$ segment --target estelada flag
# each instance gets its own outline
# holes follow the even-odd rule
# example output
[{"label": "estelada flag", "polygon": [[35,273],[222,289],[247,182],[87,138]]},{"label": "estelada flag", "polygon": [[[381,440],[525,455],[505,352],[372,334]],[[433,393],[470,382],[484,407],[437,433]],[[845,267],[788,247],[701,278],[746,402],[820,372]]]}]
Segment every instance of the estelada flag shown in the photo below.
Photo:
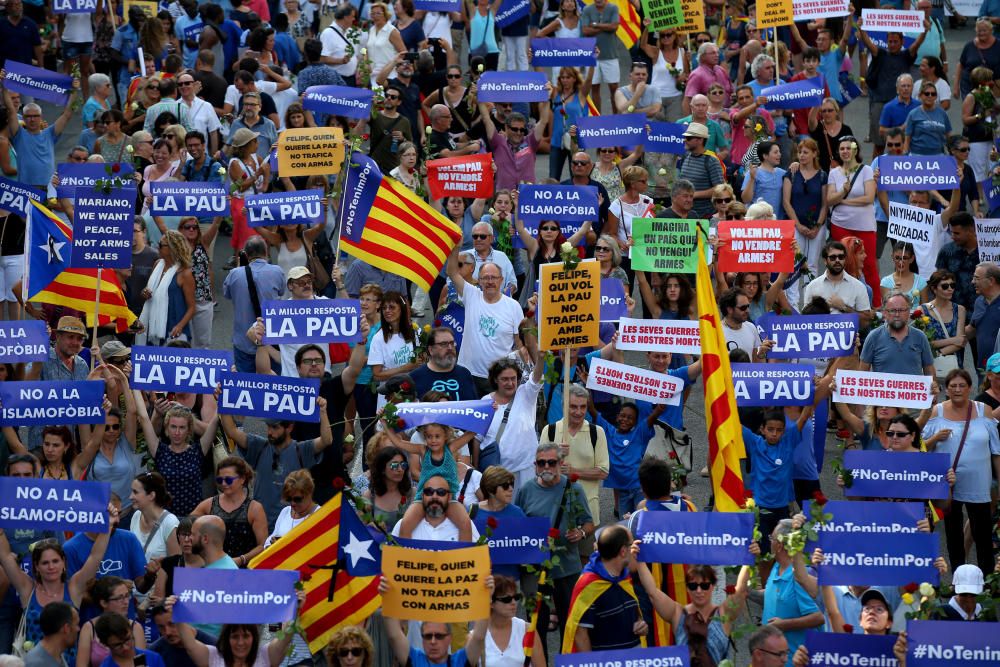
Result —
[{"label": "estelada flag", "polygon": [[22,299],[28,301],[64,306],[82,312],[91,326],[99,284],[100,299],[97,305],[98,325],[103,326],[113,323],[119,333],[125,332],[137,318],[129,309],[115,271],[103,271],[99,282],[97,269],[70,268],[73,234],[71,224],[60,219],[42,204],[32,201],[28,216],[25,235],[24,273],[22,283]]},{"label": "estelada flag", "polygon": [[488,154],[443,158],[426,162],[427,178],[431,199],[440,199],[447,196],[454,196],[486,199],[492,196],[494,179],[492,169],[492,156]]},{"label": "estelada flag", "polygon": [[[304,521],[251,560],[248,567],[254,569],[295,570],[299,572],[306,597],[299,610],[299,623],[304,630],[311,653],[319,653],[324,649],[331,634],[342,627],[360,624],[380,607],[381,599],[378,590],[379,576],[356,577],[349,575],[345,568],[346,564],[338,562],[342,555],[340,547],[343,492],[339,492]],[[351,511],[349,504],[342,511]]]},{"label": "estelada flag", "polygon": [[411,280],[427,292],[444,265],[451,251],[462,239],[462,230],[435,210],[402,183],[383,175],[374,161],[360,153],[353,153],[346,180],[340,212],[341,247],[345,252],[378,268]]},{"label": "estelada flag", "polygon": [[706,262],[703,246],[703,231],[699,229],[697,250],[698,264],[696,278],[696,290],[701,339],[706,425],[709,441],[708,461],[717,511],[740,511],[745,502],[745,492],[739,460],[745,458],[745,448],[742,437],[742,428],[738,418],[727,343],[724,335],[719,309],[716,301],[709,268]]}]

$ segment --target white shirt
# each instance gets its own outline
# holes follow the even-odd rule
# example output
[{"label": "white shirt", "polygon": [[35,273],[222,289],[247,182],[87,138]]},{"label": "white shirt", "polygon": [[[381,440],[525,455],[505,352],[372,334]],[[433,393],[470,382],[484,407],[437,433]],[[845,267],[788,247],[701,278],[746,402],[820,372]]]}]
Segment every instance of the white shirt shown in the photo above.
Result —
[{"label": "white shirt", "polygon": [[510,637],[506,647],[502,649],[496,645],[491,633],[487,633],[485,644],[485,664],[491,667],[523,667],[525,655],[522,643],[526,631],[527,623],[522,619],[515,617],[511,619],[512,623]]},{"label": "white shirt", "polygon": [[[408,342],[398,333],[392,334],[387,342],[381,330],[373,337],[368,356],[368,366],[381,365],[384,370],[390,370],[409,363],[413,353],[413,344]],[[379,394],[377,406],[380,410],[386,404],[386,397]]]},{"label": "white shirt", "polygon": [[[321,56],[326,57],[331,57],[338,60],[347,56],[347,32],[334,22],[320,33],[320,39],[322,46]],[[352,55],[349,61],[343,64],[332,65],[335,70],[344,77],[354,76],[358,66],[358,60],[356,55]],[[355,43],[355,53],[360,50]]]},{"label": "white shirt", "polygon": [[181,100],[189,107],[189,119],[192,129],[201,132],[206,138],[206,145],[210,133],[217,130],[221,130],[221,124],[217,115],[211,104],[200,98],[196,97],[189,103],[185,100]]},{"label": "white shirt", "polygon": [[489,366],[495,361],[505,356],[513,349],[513,345],[523,313],[518,302],[507,296],[502,295],[498,302],[490,304],[485,302],[482,291],[477,287],[465,281],[463,292],[461,296],[465,307],[464,327],[465,333],[457,362],[468,369],[473,376],[484,378],[488,376]]},{"label": "white shirt", "polygon": [[425,35],[428,40],[436,38],[440,39],[452,45],[451,30],[452,21],[448,13],[442,12],[427,11],[422,22],[422,28]]},{"label": "white shirt", "polygon": [[753,358],[754,351],[760,346],[761,340],[756,326],[750,322],[744,322],[739,329],[732,329],[724,320],[723,329],[727,344],[728,350],[739,348],[745,351]]},{"label": "white shirt", "polygon": [[[308,516],[302,517],[297,519],[292,517],[291,513],[292,509],[290,505],[283,508],[276,521],[274,530],[265,542],[266,545],[270,545],[274,540],[281,538],[305,520]],[[320,505],[316,504],[313,509],[310,515],[319,509]]]},{"label": "white shirt", "polygon": [[130,530],[138,539],[140,544],[145,546],[144,552],[147,560],[162,558],[167,555],[167,547],[166,540],[179,524],[178,518],[169,511],[165,511],[155,534],[146,545],[149,538],[149,533],[144,533],[140,531],[141,512],[136,512],[132,515],[130,523]]},{"label": "white shirt", "polygon": [[[817,295],[828,301],[834,296],[840,297],[844,304],[855,311],[869,311],[871,307],[866,287],[858,280],[844,271],[841,275],[842,279],[838,281],[831,280],[828,275],[828,271],[809,282],[805,289],[804,298],[807,303]],[[844,312],[831,307],[832,312],[836,314]]]},{"label": "white shirt", "polygon": [[[534,461],[534,454],[538,444],[538,438],[535,430],[536,420],[536,405],[537,397],[542,385],[535,382],[530,375],[525,382],[518,388],[509,406],[510,413],[499,444],[501,464],[511,472],[516,472],[532,468]],[[490,425],[482,441],[481,450],[495,442],[506,411],[508,406],[498,406]]]},{"label": "white shirt", "polygon": [[293,86],[284,90],[273,93],[272,98],[276,107],[280,125],[279,129],[284,130],[285,116],[288,107],[292,104],[298,102],[300,98],[299,93]]},{"label": "white shirt", "polygon": [[[295,355],[300,348],[310,343],[288,343],[284,344],[279,344],[279,350],[281,361],[281,376],[298,378],[299,374],[298,369],[295,363]],[[330,362],[329,345],[320,344],[326,358],[325,371],[332,372]],[[327,297],[314,295],[312,299],[327,299]]]},{"label": "white shirt", "polygon": [[[445,518],[438,526],[432,526],[425,518],[416,526],[410,539],[421,540],[446,541],[454,542],[459,540],[459,531],[457,527],[450,519]],[[392,535],[398,538],[402,519],[393,527]],[[471,527],[473,541],[478,540],[479,534],[476,527],[473,523]]]}]

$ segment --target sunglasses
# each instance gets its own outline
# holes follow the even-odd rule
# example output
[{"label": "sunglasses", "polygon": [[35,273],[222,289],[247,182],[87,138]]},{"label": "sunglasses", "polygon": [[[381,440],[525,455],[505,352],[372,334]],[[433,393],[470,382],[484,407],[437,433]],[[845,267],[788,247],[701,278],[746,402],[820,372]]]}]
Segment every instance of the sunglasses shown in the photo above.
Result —
[{"label": "sunglasses", "polygon": [[955,287],[955,283],[954,283],[949,282],[947,283],[941,282],[938,287],[941,289],[954,289]]},{"label": "sunglasses", "polygon": [[365,653],[365,649],[360,647],[356,647],[346,648],[347,647],[338,649],[338,656],[341,658],[345,658],[349,656],[360,657]]},{"label": "sunglasses", "polygon": [[907,431],[886,431],[886,436],[890,438],[904,438],[912,434]]},{"label": "sunglasses", "polygon": [[728,204],[733,202],[733,198],[716,198],[712,200],[715,203],[721,203]]},{"label": "sunglasses", "polygon": [[925,91],[921,93],[924,96],[930,96],[934,97],[938,96],[936,91]]},{"label": "sunglasses", "polygon": [[736,306],[736,309],[742,311],[748,311],[750,306],[748,304],[740,306]]},{"label": "sunglasses", "polygon": [[612,154],[616,152],[616,148],[599,148],[598,153],[608,154]]},{"label": "sunglasses", "polygon": [[588,166],[590,162],[578,160],[574,160],[570,163],[574,166]]},{"label": "sunglasses", "polygon": [[505,490],[511,490],[514,486],[513,482],[505,482],[500,484],[499,483],[498,488],[502,488]]},{"label": "sunglasses", "polygon": [[524,127],[515,127],[507,126],[507,130],[511,132],[522,134],[526,132],[526,128]]},{"label": "sunglasses", "polygon": [[472,238],[475,240],[483,240],[489,238],[489,234],[472,234]]},{"label": "sunglasses", "polygon": [[904,144],[900,142],[895,143],[891,143],[887,142],[886,146],[889,148],[901,148]]},{"label": "sunglasses", "polygon": [[323,365],[324,360],[319,358],[303,358],[300,363],[307,366],[316,366]]},{"label": "sunglasses", "polygon": [[595,246],[595,251],[596,253],[603,252],[611,252],[611,248],[606,246]]},{"label": "sunglasses", "polygon": [[185,225],[180,227],[181,231],[197,230],[199,226],[195,225]]},{"label": "sunglasses", "polygon": [[217,485],[231,485],[239,478],[235,476],[218,476],[214,479]]},{"label": "sunglasses", "polygon": [[292,503],[297,504],[301,503],[304,499],[304,497],[300,496],[290,497],[289,500]]},{"label": "sunglasses", "polygon": [[545,231],[549,232],[553,231],[557,232],[560,231],[560,227],[550,226],[545,226],[540,228],[540,231]]},{"label": "sunglasses", "polygon": [[559,459],[536,459],[535,464],[538,467],[550,467],[554,468],[559,466]]},{"label": "sunglasses", "polygon": [[519,601],[522,597],[521,593],[514,593],[516,594],[501,596],[494,596],[492,601],[497,602],[504,603],[504,604],[516,601]]},{"label": "sunglasses", "polygon": [[178,86],[183,87],[191,86],[195,82],[191,81],[181,81],[183,82],[178,82]]},{"label": "sunglasses", "polygon": [[830,261],[842,261],[846,258],[846,254],[829,254],[826,259]]},{"label": "sunglasses", "polygon": [[436,633],[430,632],[428,633],[422,633],[422,638],[426,641],[436,640],[437,641],[442,641],[448,638],[450,635],[446,633]]},{"label": "sunglasses", "polygon": [[450,492],[450,490],[445,488],[440,488],[424,487],[422,492],[424,496],[430,497],[435,495],[439,497],[443,497],[447,496]]},{"label": "sunglasses", "polygon": [[955,152],[966,153],[970,152],[970,147],[966,146],[967,147],[958,147],[953,149]]},{"label": "sunglasses", "polygon": [[712,588],[712,584],[709,582],[688,582],[686,585],[688,590],[691,591],[701,590],[706,591],[710,590]]},{"label": "sunglasses", "polygon": [[459,74],[449,74],[445,76],[447,77],[446,78],[450,80],[461,79],[463,75]]},{"label": "sunglasses", "polygon": [[401,462],[391,462],[388,464],[388,468],[395,471],[400,470],[406,470],[410,467],[407,461],[403,461]]},{"label": "sunglasses", "polygon": [[121,424],[108,424],[107,426],[106,424],[106,429],[112,431],[119,431],[121,428]]}]

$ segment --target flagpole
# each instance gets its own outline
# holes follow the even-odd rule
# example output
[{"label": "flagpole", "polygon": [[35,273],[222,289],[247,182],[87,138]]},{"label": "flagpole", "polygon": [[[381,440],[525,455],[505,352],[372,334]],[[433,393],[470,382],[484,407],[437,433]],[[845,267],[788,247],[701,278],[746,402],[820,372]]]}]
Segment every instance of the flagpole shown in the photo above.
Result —
[{"label": "flagpole", "polygon": [[[92,347],[97,347],[97,335],[101,293],[101,284],[103,267],[98,267],[97,272],[97,280],[96,289],[95,308],[92,338]],[[93,355],[91,357],[91,370],[93,370],[96,361]]]},{"label": "flagpole", "polygon": [[567,447],[566,452],[568,455],[569,435],[569,422],[568,418],[569,412],[570,363],[570,355],[571,351],[568,346],[563,352],[563,412],[564,426],[561,444]]}]

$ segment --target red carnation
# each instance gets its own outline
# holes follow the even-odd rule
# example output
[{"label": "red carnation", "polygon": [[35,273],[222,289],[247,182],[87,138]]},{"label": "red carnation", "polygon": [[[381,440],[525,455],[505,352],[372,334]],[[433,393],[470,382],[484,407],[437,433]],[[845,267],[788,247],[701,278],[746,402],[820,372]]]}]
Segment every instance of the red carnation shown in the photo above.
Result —
[{"label": "red carnation", "polygon": [[338,476],[338,477],[333,478],[332,483],[333,488],[338,491],[343,489],[346,485],[344,479]]},{"label": "red carnation", "polygon": [[548,537],[549,537],[553,539],[558,539],[561,535],[561,531],[557,528],[551,528],[548,533]]},{"label": "red carnation", "polygon": [[849,624],[844,624],[843,627],[843,631],[848,634],[853,633],[853,625]]},{"label": "red carnation", "polygon": [[731,595],[736,593],[736,589],[735,585],[731,584],[730,584],[725,587],[725,591],[727,595]]},{"label": "red carnation", "polygon": [[818,505],[822,506],[826,504],[828,499],[825,496],[821,491],[818,490],[813,492],[812,496],[814,500]]},{"label": "red carnation", "polygon": [[678,456],[676,452],[672,451],[671,451],[667,454],[669,458],[674,460],[678,459]]},{"label": "red carnation", "polygon": [[575,483],[579,481],[579,475],[575,473],[574,473],[569,476],[571,483]]},{"label": "red carnation", "polygon": [[912,594],[918,591],[919,587],[916,582],[911,582],[902,588],[904,592]]},{"label": "red carnation", "polygon": [[111,171],[116,174],[120,172],[121,167],[120,164],[116,163],[111,166]]},{"label": "red carnation", "polygon": [[495,517],[491,516],[487,520],[486,524],[490,529],[495,530],[498,526],[498,522]]}]

